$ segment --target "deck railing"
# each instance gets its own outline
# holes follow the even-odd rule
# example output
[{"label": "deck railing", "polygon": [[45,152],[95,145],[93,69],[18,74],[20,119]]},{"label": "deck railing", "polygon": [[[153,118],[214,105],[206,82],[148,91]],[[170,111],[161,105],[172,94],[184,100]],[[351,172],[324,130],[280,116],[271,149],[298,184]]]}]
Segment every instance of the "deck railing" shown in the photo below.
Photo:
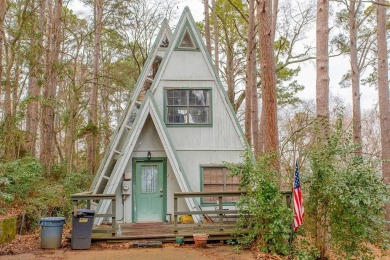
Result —
[{"label": "deck railing", "polygon": [[[235,218],[238,216],[239,212],[237,209],[232,209],[227,210],[223,208],[223,197],[238,197],[242,195],[246,195],[246,191],[227,191],[223,192],[174,192],[174,231],[177,232],[179,227],[178,226],[178,215],[201,215],[207,218],[209,214],[218,216],[218,222],[216,226],[222,231],[224,227],[224,223],[223,219]],[[201,209],[194,211],[188,210],[186,211],[178,210],[178,198],[195,198],[208,197],[213,197],[218,198],[217,208],[204,210],[199,207]],[[292,191],[285,191],[280,193],[285,196],[286,200],[286,205],[291,208]]]},{"label": "deck railing", "polygon": [[73,208],[74,216],[77,216],[77,211],[79,203],[79,201],[81,201],[85,200],[87,203],[87,208],[91,210],[91,201],[96,200],[96,201],[105,200],[111,200],[111,213],[103,214],[95,214],[95,218],[101,217],[106,218],[111,218],[112,222],[111,229],[99,230],[94,230],[91,232],[96,233],[111,233],[113,237],[114,235],[115,237],[116,229],[116,198],[115,194],[93,194],[90,192],[82,192],[84,193],[71,194],[71,199],[73,203]]}]

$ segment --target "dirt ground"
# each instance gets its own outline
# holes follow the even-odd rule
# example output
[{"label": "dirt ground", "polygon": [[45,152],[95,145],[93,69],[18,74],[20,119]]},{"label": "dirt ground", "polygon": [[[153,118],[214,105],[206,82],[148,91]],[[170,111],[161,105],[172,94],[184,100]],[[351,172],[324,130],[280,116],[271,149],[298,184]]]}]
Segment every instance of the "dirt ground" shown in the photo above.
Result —
[{"label": "dirt ground", "polygon": [[196,249],[191,246],[186,245],[178,247],[169,244],[162,247],[164,248],[150,248],[106,249],[75,250],[65,249],[52,249],[40,250],[33,253],[29,253],[17,255],[12,255],[0,256],[1,259],[73,259],[77,260],[94,259],[105,259],[109,260],[113,259],[117,260],[124,259],[143,259],[147,260],[166,259],[184,259],[188,260],[192,259],[196,260],[209,259],[221,259],[231,260],[235,259],[239,260],[256,259],[252,252],[248,251],[243,251],[240,253],[234,252],[230,246],[210,246],[204,249]]},{"label": "dirt ground", "polygon": [[[19,236],[18,234],[15,239],[10,243],[0,245],[0,259],[22,259],[54,259],[97,260],[120,260],[124,259],[149,260],[163,260],[167,259],[194,260],[212,259],[217,260],[250,260],[254,259],[259,260],[268,259],[273,260],[288,259],[279,256],[260,253],[252,250],[247,250],[237,251],[233,246],[219,243],[208,243],[206,248],[195,248],[192,243],[181,245],[171,243],[163,244],[163,248],[132,248],[130,242],[117,243],[97,242],[92,243],[90,250],[72,250],[69,241],[64,238],[61,244],[61,248],[55,249],[40,249],[40,234]],[[382,260],[390,260],[390,249],[383,255],[377,249],[373,248],[375,253],[375,259]]]},{"label": "dirt ground", "polygon": [[11,243],[0,246],[0,259],[66,259],[85,260],[92,259],[96,260],[100,259],[104,260],[109,259],[119,260],[123,259],[162,260],[167,259],[200,260],[204,259],[239,260],[264,259],[265,256],[261,256],[256,253],[249,250],[236,251],[233,246],[224,244],[216,243],[208,244],[206,248],[194,248],[193,244],[175,245],[177,244],[163,244],[163,248],[132,248],[130,242],[118,243],[95,242],[91,244],[91,249],[87,250],[72,250],[70,246],[70,242],[66,240],[62,240],[61,248],[55,249],[41,249],[39,244],[40,242],[40,235],[31,235],[29,236],[17,236],[15,240]]}]

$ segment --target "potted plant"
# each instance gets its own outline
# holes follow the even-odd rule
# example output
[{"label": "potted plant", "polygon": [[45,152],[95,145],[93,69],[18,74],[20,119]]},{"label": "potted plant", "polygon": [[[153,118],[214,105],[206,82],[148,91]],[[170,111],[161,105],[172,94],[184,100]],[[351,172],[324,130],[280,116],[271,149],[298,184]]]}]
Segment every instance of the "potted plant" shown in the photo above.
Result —
[{"label": "potted plant", "polygon": [[198,225],[198,232],[193,234],[194,242],[195,247],[200,247],[205,248],[206,246],[209,235],[205,233],[204,232],[203,228],[203,224],[201,221]]}]

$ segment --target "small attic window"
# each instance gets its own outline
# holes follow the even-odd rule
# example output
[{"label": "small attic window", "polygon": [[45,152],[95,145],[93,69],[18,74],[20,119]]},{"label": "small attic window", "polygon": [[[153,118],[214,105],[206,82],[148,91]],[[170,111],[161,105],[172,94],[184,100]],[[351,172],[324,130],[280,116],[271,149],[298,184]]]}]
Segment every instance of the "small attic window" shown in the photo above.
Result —
[{"label": "small attic window", "polygon": [[193,40],[188,28],[187,27],[180,43],[178,47],[180,48],[184,48],[195,49],[196,47]]},{"label": "small attic window", "polygon": [[159,47],[163,48],[167,48],[169,44],[169,40],[167,36],[168,35],[164,35],[164,36],[161,42]]}]

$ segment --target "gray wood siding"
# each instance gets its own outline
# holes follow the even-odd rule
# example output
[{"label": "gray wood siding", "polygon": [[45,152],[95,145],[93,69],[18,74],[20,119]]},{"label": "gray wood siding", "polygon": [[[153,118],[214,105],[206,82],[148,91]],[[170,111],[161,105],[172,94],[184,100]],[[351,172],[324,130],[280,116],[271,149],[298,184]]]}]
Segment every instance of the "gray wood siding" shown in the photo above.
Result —
[{"label": "gray wood siding", "polygon": [[209,70],[205,59],[200,51],[173,51],[166,68],[162,75],[162,79],[191,80],[213,80],[212,75]]},{"label": "gray wood siding", "polygon": [[241,162],[243,153],[242,151],[178,151],[178,155],[182,163],[183,167],[186,171],[187,177],[193,191],[200,191],[200,167],[207,165],[224,165],[224,162],[237,163]]},{"label": "gray wood siding", "polygon": [[[146,121],[144,126],[138,139],[136,140],[137,142],[136,146],[134,148],[134,153],[141,152],[139,153],[145,152],[139,157],[145,157],[147,156],[146,152],[151,151],[152,153],[157,151],[164,152],[164,148],[162,144],[156,129],[152,120],[150,116],[149,116]],[[152,155],[153,157],[157,157],[153,154]]]}]

